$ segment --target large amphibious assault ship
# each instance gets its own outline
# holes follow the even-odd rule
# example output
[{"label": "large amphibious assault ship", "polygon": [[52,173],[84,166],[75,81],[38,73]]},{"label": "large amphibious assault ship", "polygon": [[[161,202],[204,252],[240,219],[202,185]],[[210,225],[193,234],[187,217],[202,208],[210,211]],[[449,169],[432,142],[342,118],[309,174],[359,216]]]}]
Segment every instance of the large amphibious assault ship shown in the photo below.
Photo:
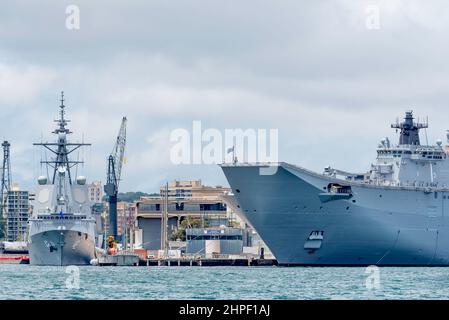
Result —
[{"label": "large amphibious assault ship", "polygon": [[403,122],[396,121],[391,127],[400,131],[399,143],[395,145],[383,138],[377,148],[377,158],[367,173],[353,174],[328,167],[320,174],[286,163],[269,164],[265,163],[249,164],[239,163],[223,164],[222,168],[231,186],[241,212],[257,231],[282,265],[440,265],[449,266],[449,171],[448,146],[438,140],[435,145],[420,145],[419,130],[428,127],[426,123],[415,122],[411,111],[407,111]]},{"label": "large amphibious assault ship", "polygon": [[75,167],[83,162],[70,160],[69,155],[76,150],[90,144],[80,143],[70,143],[67,139],[68,135],[72,133],[66,126],[69,121],[65,119],[65,112],[64,99],[62,94],[60,109],[60,118],[56,121],[57,127],[53,132],[57,137],[57,141],[53,143],[35,143],[35,145],[41,146],[52,153],[51,159],[40,162],[49,168],[47,176],[39,176],[32,217],[29,221],[29,242],[30,264],[37,265],[87,265],[95,256],[95,220],[92,215],[90,202],[85,177],[79,176],[74,179],[72,175]]}]

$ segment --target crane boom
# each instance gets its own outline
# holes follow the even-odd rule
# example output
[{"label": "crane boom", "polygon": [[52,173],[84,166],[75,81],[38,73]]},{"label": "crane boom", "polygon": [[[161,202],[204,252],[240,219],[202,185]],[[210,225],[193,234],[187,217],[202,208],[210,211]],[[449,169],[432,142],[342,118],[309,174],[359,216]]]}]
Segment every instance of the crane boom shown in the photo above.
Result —
[{"label": "crane boom", "polygon": [[121,175],[122,167],[124,160],[124,155],[126,143],[126,130],[127,118],[123,116],[121,125],[114,148],[111,154],[114,158],[115,171],[117,183],[117,189],[119,184]]},{"label": "crane boom", "polygon": [[108,158],[108,162],[107,181],[104,187],[105,192],[108,197],[109,207],[109,235],[113,237],[114,239],[117,238],[117,200],[119,183],[121,178],[121,173],[124,160],[124,155],[126,143],[126,130],[127,118],[123,117],[120,129],[112,152]]}]

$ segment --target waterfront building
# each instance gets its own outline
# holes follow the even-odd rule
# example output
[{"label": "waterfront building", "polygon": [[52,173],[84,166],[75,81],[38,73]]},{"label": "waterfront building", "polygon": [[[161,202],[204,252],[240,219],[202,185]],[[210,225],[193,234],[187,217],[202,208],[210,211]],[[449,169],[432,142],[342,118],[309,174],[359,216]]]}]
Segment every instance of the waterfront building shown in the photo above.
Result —
[{"label": "waterfront building", "polygon": [[7,209],[6,211],[7,219],[6,235],[7,241],[13,242],[18,241],[26,241],[27,237],[27,230],[28,220],[30,213],[30,193],[27,191],[21,191],[19,187],[15,184],[7,194],[7,201],[6,205]]},{"label": "waterfront building", "polygon": [[[209,198],[216,199],[218,195],[231,191],[229,190],[231,189],[220,186],[204,186],[200,180],[181,181],[175,180],[168,183],[168,197],[171,199],[178,199],[182,200],[187,198]],[[165,186],[161,186],[160,191],[160,195],[164,194],[165,190]]]},{"label": "waterfront building", "polygon": [[[220,186],[212,187],[202,185],[201,180],[195,180],[193,181],[173,181],[168,184],[167,233],[169,240],[173,233],[179,230],[182,221],[187,218],[192,218],[201,221],[201,227],[209,226],[213,225],[218,226],[222,225],[227,226],[229,222],[226,203],[219,197],[231,189]],[[149,197],[142,197],[136,204],[137,231],[136,232],[136,246],[140,246],[149,250],[158,250],[162,248],[161,237],[161,219],[164,212],[164,197],[160,196],[151,196]],[[161,189],[161,194],[165,194],[165,185]]]},{"label": "waterfront building", "polygon": [[89,198],[92,203],[102,203],[103,195],[103,186],[101,182],[102,181],[93,181],[89,186],[88,190]]},{"label": "waterfront building", "polygon": [[243,252],[243,247],[247,245],[247,238],[245,230],[240,228],[192,228],[190,229],[186,229],[186,254],[211,258],[215,256],[230,255],[241,255]]},{"label": "waterfront building", "polygon": [[118,235],[123,235],[126,231],[128,229],[133,229],[134,223],[135,225],[136,213],[136,203],[120,202],[117,205],[117,231]]}]

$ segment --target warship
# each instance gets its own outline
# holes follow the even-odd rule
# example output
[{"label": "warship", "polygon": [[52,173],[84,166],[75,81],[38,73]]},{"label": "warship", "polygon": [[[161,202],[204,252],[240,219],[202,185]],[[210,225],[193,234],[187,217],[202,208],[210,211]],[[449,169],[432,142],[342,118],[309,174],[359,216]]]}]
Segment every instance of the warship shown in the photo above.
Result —
[{"label": "warship", "polygon": [[29,221],[29,236],[28,243],[30,259],[30,264],[35,265],[63,266],[68,265],[88,265],[95,256],[95,220],[92,214],[92,205],[88,196],[88,187],[84,176],[72,177],[72,170],[83,162],[69,159],[72,152],[90,144],[82,143],[72,143],[68,141],[68,137],[72,132],[66,127],[69,121],[65,117],[64,95],[62,91],[59,119],[55,120],[57,127],[53,132],[57,137],[56,142],[43,142],[33,144],[42,147],[51,152],[52,156],[50,160],[42,160],[41,163],[47,167],[47,176],[40,176],[33,206],[33,213]]},{"label": "warship", "polygon": [[[407,111],[403,122],[397,121],[390,126],[400,132],[399,142],[394,144],[387,138],[381,140],[377,148],[377,157],[366,173],[351,173],[329,167],[325,168],[323,173],[316,173],[301,167],[283,162],[277,163],[238,163],[222,164],[221,167],[231,187],[240,211],[244,218],[255,228],[281,265],[288,266],[304,265],[317,266],[364,266],[368,265],[389,266],[449,266],[449,146],[449,132],[446,145],[440,139],[433,145],[421,145],[419,131],[428,128],[428,122],[415,122],[412,111]],[[261,174],[271,168],[273,174]]]}]

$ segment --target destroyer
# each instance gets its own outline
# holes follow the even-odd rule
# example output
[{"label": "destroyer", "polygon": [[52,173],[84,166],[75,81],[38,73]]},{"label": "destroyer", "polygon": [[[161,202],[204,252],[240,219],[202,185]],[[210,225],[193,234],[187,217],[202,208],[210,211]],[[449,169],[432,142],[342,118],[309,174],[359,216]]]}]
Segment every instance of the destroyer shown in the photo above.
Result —
[{"label": "destroyer", "polygon": [[89,144],[68,142],[67,136],[72,133],[67,127],[69,120],[65,120],[65,112],[64,97],[62,92],[60,111],[60,118],[56,121],[57,127],[53,132],[57,137],[57,141],[53,143],[35,143],[34,145],[41,146],[50,151],[54,155],[50,161],[40,161],[51,169],[49,176],[39,176],[35,203],[32,217],[29,221],[29,243],[30,263],[34,265],[88,265],[95,255],[95,220],[92,216],[91,205],[88,195],[88,190],[85,177],[80,176],[75,179],[72,178],[72,169],[83,162],[70,160],[69,155],[74,151]]},{"label": "destroyer", "polygon": [[[427,123],[415,122],[411,111],[407,111],[403,122],[396,122],[391,127],[400,130],[399,144],[393,146],[388,139],[383,139],[377,149],[377,159],[368,172],[360,174],[353,174],[327,167],[322,175],[288,163],[226,164],[220,165],[230,184],[242,214],[255,228],[282,265],[449,265],[449,170],[448,147],[439,140],[435,145],[420,145],[419,130],[428,127]],[[259,169],[274,165],[278,168],[274,175],[261,175]]]}]

